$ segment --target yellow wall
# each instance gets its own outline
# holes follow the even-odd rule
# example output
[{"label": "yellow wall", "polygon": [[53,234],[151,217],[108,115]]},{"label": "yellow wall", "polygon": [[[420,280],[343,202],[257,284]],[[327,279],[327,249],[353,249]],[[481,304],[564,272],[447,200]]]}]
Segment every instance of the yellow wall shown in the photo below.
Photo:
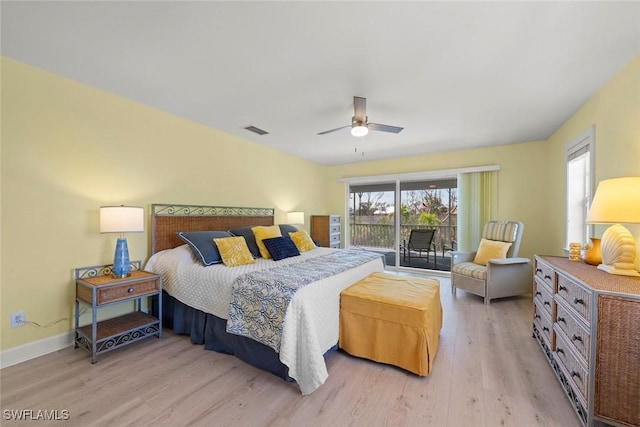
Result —
[{"label": "yellow wall", "polygon": [[[8,59],[2,58],[2,237],[1,348],[6,349],[72,329],[74,290],[72,276],[74,267],[112,263],[116,236],[99,234],[99,206],[107,204],[131,204],[145,207],[147,214],[151,203],[171,203],[269,207],[276,208],[276,222],[284,222],[286,211],[301,210],[308,214],[324,210],[321,166],[81,84]],[[131,259],[147,260],[150,226],[146,224],[146,233],[127,234]],[[25,311],[27,319],[44,324],[63,318],[69,319],[49,328],[40,329],[32,325],[10,329],[9,314],[16,311]]]},{"label": "yellow wall", "polygon": [[[498,164],[501,168],[499,175],[499,206],[498,219],[512,219],[521,221],[526,225],[521,250],[521,256],[531,257],[535,254],[563,255],[565,233],[565,145],[594,125],[596,130],[596,183],[602,179],[615,177],[640,175],[640,55],[638,55],[565,123],[546,141],[517,144],[382,161],[352,164],[328,168],[326,174],[328,185],[327,212],[345,213],[346,185],[338,182],[339,178],[445,169]],[[628,226],[636,238],[640,241],[640,226]],[[600,235],[605,227],[597,227],[596,234]],[[640,270],[640,256],[635,263]]]},{"label": "yellow wall", "polygon": [[[152,203],[173,203],[276,207],[277,221],[284,221],[284,212],[301,209],[308,214],[345,213],[345,186],[336,181],[340,177],[373,175],[496,164],[501,166],[499,182],[499,217],[518,219],[526,223],[522,252],[525,257],[536,253],[559,254],[564,243],[564,145],[591,126],[596,126],[596,180],[627,175],[640,175],[640,56],[636,57],[546,141],[528,143],[326,168],[45,72],[2,58],[2,209],[1,324],[2,350],[71,330],[73,310],[73,267],[110,263],[116,238],[98,233],[98,210],[101,205],[123,203],[148,207]],[[13,329],[9,328],[9,313],[24,310],[28,319],[44,324],[62,318],[70,319],[45,330],[29,326]],[[132,259],[146,259],[148,255],[148,225],[146,233],[127,235]],[[640,228],[629,227],[640,240]]]}]

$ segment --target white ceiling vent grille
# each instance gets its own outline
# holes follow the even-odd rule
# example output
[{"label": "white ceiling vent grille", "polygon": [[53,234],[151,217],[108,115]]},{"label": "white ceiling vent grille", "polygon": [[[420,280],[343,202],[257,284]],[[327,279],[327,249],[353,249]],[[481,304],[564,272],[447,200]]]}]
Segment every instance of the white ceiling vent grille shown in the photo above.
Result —
[{"label": "white ceiling vent grille", "polygon": [[253,125],[249,125],[249,126],[244,127],[244,129],[255,133],[259,135],[264,135],[270,133]]}]

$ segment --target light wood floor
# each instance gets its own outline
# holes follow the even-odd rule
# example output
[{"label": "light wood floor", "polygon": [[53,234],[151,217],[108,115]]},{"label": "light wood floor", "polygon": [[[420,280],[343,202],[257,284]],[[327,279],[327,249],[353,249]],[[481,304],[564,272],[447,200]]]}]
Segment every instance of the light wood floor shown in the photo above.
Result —
[{"label": "light wood floor", "polygon": [[[480,298],[461,291],[455,297],[451,295],[448,279],[440,278],[444,323],[432,374],[428,377],[419,377],[396,368],[352,357],[336,351],[327,358],[329,377],[324,385],[309,396],[302,396],[297,386],[247,365],[233,357],[208,351],[191,344],[188,337],[166,332],[161,340],[152,338],[102,356],[93,366],[85,350],[68,348],[0,371],[2,426],[22,424],[5,420],[5,409],[68,410],[69,420],[49,423],[56,426],[287,426],[487,426],[548,426],[577,427],[581,425],[531,333],[532,304],[530,296],[496,300],[486,307]],[[44,422],[29,421],[22,425],[48,425]]]}]

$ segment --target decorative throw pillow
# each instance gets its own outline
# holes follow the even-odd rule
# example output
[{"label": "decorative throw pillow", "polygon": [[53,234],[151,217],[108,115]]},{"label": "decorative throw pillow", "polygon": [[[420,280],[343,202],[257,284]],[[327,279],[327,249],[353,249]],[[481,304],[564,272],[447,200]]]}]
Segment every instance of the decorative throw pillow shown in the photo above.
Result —
[{"label": "decorative throw pillow", "polygon": [[300,252],[304,252],[316,248],[316,246],[312,239],[306,231],[300,229],[300,231],[289,233],[290,238],[294,243],[297,248]]},{"label": "decorative throw pillow", "polygon": [[262,241],[269,252],[272,258],[276,261],[287,258],[301,255],[293,241],[288,237],[276,237],[274,238],[269,238]]},{"label": "decorative throw pillow", "polygon": [[280,224],[277,226],[279,226],[281,233],[282,236],[288,236],[290,232],[291,233],[300,230],[295,226],[287,224]]},{"label": "decorative throw pillow", "polygon": [[264,239],[276,237],[282,237],[280,229],[278,225],[274,225],[272,226],[260,226],[252,227],[252,230],[255,237],[258,248],[259,248],[260,254],[263,258],[272,258],[268,251],[263,242]]},{"label": "decorative throw pillow", "polygon": [[224,264],[229,267],[255,263],[255,260],[248,248],[245,238],[241,236],[236,236],[234,237],[216,238],[214,241],[219,251]]},{"label": "decorative throw pillow", "polygon": [[486,266],[488,259],[505,258],[508,251],[512,244],[513,243],[490,240],[482,238],[480,244],[473,262],[480,265]]},{"label": "decorative throw pillow", "polygon": [[192,232],[178,232],[177,234],[179,238],[189,245],[196,258],[197,258],[206,266],[217,264],[222,262],[219,252],[213,240],[215,238],[229,237],[233,235],[225,231],[196,231]]},{"label": "decorative throw pillow", "polygon": [[253,255],[256,258],[260,257],[260,251],[256,242],[254,234],[251,227],[240,227],[242,228],[232,229],[228,231],[235,236],[240,236],[244,237],[247,245],[250,251]]}]

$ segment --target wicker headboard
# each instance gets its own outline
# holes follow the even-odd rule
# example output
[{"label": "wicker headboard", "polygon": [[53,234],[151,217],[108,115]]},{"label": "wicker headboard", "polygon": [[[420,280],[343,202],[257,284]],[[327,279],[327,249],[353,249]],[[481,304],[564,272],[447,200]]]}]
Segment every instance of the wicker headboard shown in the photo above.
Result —
[{"label": "wicker headboard", "polygon": [[153,253],[179,246],[185,243],[175,233],[182,231],[220,230],[223,231],[246,226],[269,225],[274,225],[274,209],[268,208],[228,207],[168,204],[152,204],[152,219],[151,248]]}]

